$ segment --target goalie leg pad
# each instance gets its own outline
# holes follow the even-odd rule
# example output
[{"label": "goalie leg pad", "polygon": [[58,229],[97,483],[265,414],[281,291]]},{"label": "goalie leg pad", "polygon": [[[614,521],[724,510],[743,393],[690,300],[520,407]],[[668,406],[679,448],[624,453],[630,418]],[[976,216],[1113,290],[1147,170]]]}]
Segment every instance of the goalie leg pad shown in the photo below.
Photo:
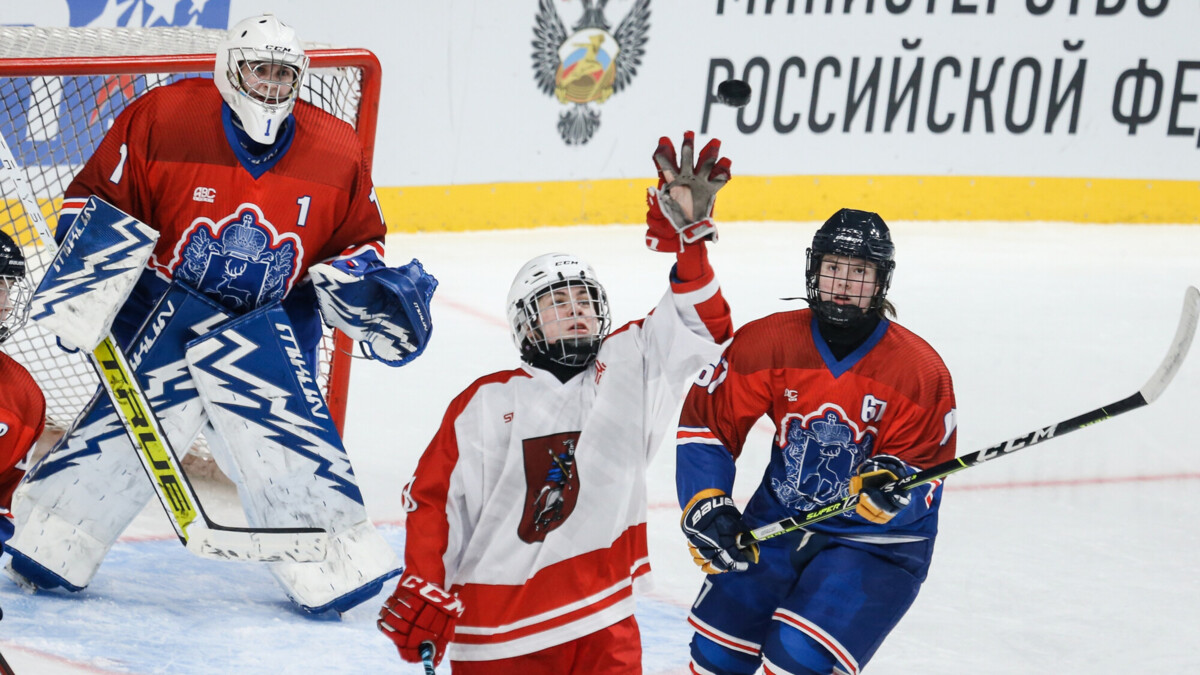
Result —
[{"label": "goalie leg pad", "polygon": [[36,291],[31,304],[31,319],[69,345],[91,351],[108,334],[115,316],[134,288],[159,236],[158,232],[96,197],[90,197],[74,222]]},{"label": "goalie leg pad", "polygon": [[382,582],[400,570],[401,562],[368,520],[351,463],[284,311],[275,303],[245,315],[188,344],[187,363],[216,434],[208,437],[214,456],[236,485],[250,527],[318,527],[330,532],[327,559],[320,563],[274,563],[270,568],[291,598],[306,611],[343,610],[372,595]]},{"label": "goalie leg pad", "polygon": [[[61,578],[64,586],[82,588],[89,583],[112,544],[155,494],[108,396],[101,391],[96,395],[58,445],[30,470],[14,494],[12,512],[17,530],[7,547]],[[132,343],[128,356],[173,448],[190,448],[206,418],[183,359],[185,343],[230,318],[226,310],[184,285],[172,284]]]}]

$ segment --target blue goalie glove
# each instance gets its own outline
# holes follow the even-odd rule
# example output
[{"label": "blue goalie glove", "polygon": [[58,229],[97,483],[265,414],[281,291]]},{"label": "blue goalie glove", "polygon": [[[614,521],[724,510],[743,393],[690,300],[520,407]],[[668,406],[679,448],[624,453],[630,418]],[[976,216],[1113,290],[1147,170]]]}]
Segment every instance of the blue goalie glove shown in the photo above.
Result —
[{"label": "blue goalie glove", "polygon": [[328,264],[316,265],[309,269],[325,324],[340,330],[358,342],[367,356],[392,366],[402,366],[419,356],[428,344],[432,328],[429,305],[438,283],[434,277],[426,272],[420,262],[414,258],[411,263],[396,268],[382,267],[371,268],[360,276]]}]

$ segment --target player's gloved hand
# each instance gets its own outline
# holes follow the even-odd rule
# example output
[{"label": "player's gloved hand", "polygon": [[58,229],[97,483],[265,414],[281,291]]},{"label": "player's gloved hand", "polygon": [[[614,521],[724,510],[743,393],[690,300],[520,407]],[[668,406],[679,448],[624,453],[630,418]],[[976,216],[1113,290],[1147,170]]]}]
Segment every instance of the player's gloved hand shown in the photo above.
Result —
[{"label": "player's gloved hand", "polygon": [[690,501],[685,509],[681,522],[682,529],[689,542],[689,546],[696,564],[709,574],[717,574],[729,571],[744,571],[753,563],[758,563],[759,553],[757,542],[746,549],[739,549],[736,542],[739,534],[749,531],[731,497],[718,489],[708,489],[697,493]]},{"label": "player's gloved hand", "polygon": [[882,490],[883,486],[913,473],[912,468],[898,458],[888,455],[878,455],[865,460],[858,468],[857,474],[851,478],[849,489],[851,495],[860,494],[855,513],[874,523],[884,524],[890,521],[911,503],[911,495],[905,490]]},{"label": "player's gloved hand", "polygon": [[716,226],[711,219],[716,193],[730,180],[730,159],[719,157],[721,142],[714,138],[701,150],[698,160],[693,166],[694,133],[688,130],[685,134],[678,163],[674,145],[668,137],[661,137],[653,156],[659,179],[657,189],[649,189],[647,197],[648,208],[646,244],[652,251],[680,253],[684,245],[703,240],[717,240]]},{"label": "player's gloved hand", "polygon": [[422,643],[429,641],[435,645],[435,666],[441,661],[447,644],[454,634],[454,623],[463,614],[464,606],[457,596],[434,584],[415,575],[405,573],[393,593],[386,601],[380,612],[377,626],[397,647],[402,658],[406,661],[417,663],[423,661],[420,652]]}]

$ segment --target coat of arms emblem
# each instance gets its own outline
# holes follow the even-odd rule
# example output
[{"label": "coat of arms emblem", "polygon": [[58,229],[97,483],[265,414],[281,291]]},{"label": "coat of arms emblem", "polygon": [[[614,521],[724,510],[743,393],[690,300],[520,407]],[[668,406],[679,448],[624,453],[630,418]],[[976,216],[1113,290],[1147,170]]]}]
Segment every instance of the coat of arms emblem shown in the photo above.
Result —
[{"label": "coat of arms emblem", "polygon": [[567,145],[580,145],[588,142],[600,125],[600,113],[595,107],[629,86],[644,55],[650,16],[649,0],[634,0],[632,7],[613,32],[603,13],[609,0],[583,0],[583,15],[568,34],[552,0],[540,0],[534,34],[532,59],[537,86],[542,92],[568,107],[559,117],[558,130]]}]

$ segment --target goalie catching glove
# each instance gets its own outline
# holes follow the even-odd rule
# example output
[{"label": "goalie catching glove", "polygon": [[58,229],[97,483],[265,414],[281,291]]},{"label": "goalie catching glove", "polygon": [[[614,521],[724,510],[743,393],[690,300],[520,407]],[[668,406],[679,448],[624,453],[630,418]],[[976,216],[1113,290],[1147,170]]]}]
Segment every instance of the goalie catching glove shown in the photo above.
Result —
[{"label": "goalie catching glove", "polygon": [[856,514],[878,525],[888,523],[911,503],[911,496],[906,490],[885,490],[881,488],[914,472],[912,469],[900,459],[890,455],[878,455],[865,461],[859,466],[857,474],[850,479],[849,491],[851,495],[859,494],[859,500],[856,506]]},{"label": "goalie catching glove", "polygon": [[432,328],[429,304],[439,282],[425,271],[420,262],[414,258],[411,263],[397,268],[374,267],[359,276],[343,267],[326,264],[314,265],[309,271],[325,323],[359,342],[364,354],[392,366],[402,366],[419,356],[427,345]]},{"label": "goalie catching glove", "polygon": [[397,647],[402,658],[407,661],[418,663],[422,661],[421,647],[424,642],[432,642],[435,648],[435,666],[441,661],[447,644],[454,634],[454,624],[464,611],[464,605],[458,597],[442,588],[415,575],[406,573],[401,579],[392,595],[388,598],[380,612],[377,626]]},{"label": "goalie catching glove", "polygon": [[685,134],[678,163],[675,147],[669,138],[661,137],[653,156],[659,179],[657,189],[649,188],[647,196],[647,247],[658,252],[681,252],[685,245],[704,240],[717,240],[716,228],[711,218],[716,194],[730,179],[731,160],[719,157],[721,141],[712,138],[701,151],[697,162],[693,165],[694,133],[688,130]]},{"label": "goalie catching glove", "polygon": [[744,549],[739,549],[737,545],[738,535],[749,531],[731,497],[721,490],[713,488],[701,491],[694,496],[684,510],[681,526],[686,537],[695,563],[708,574],[717,574],[729,571],[744,571],[753,563],[758,563],[759,553],[757,542]]}]

